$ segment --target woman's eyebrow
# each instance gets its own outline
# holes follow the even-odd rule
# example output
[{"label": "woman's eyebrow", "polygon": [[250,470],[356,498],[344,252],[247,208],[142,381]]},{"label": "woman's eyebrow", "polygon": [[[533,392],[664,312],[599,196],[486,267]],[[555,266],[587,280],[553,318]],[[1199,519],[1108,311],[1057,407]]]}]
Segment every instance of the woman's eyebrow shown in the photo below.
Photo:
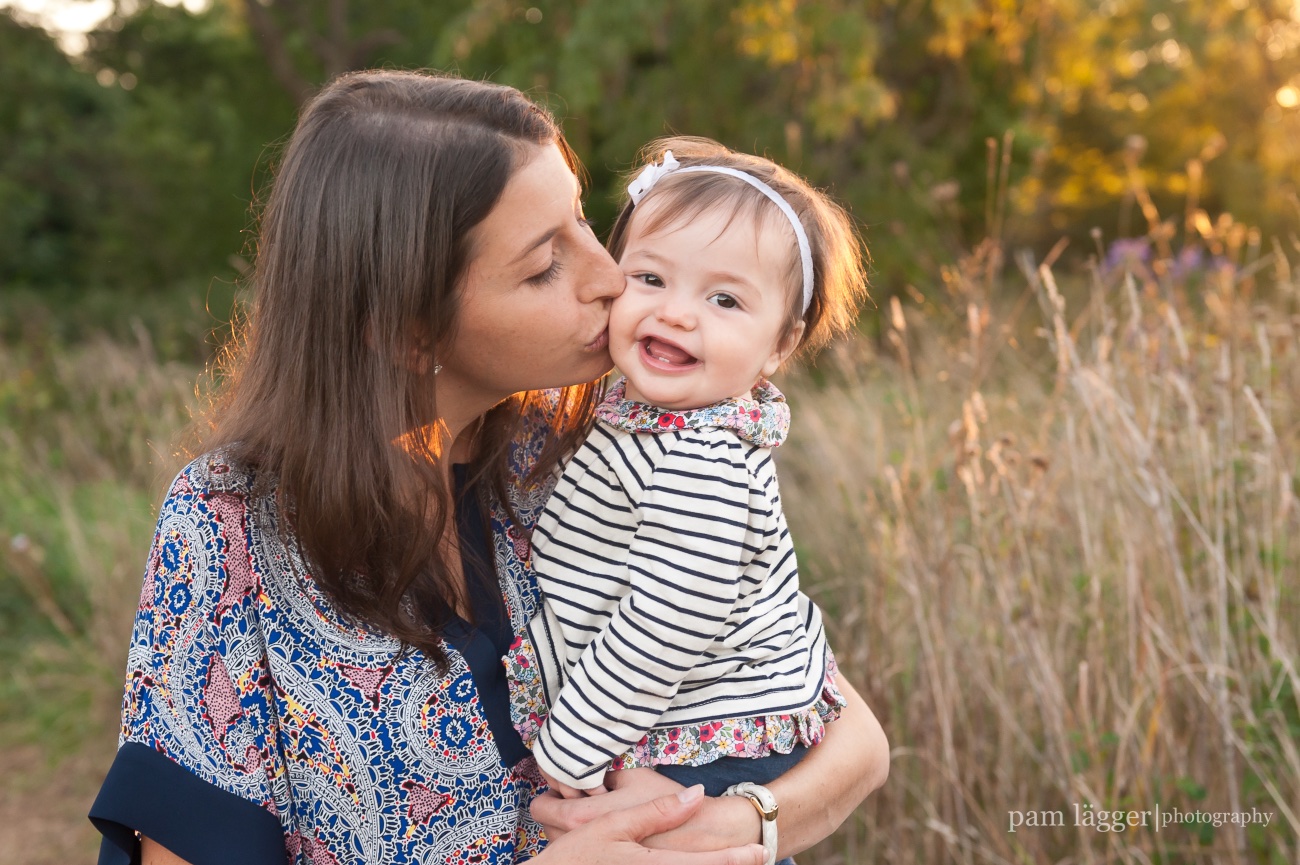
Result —
[{"label": "woman's eyebrow", "polygon": [[544,233],[526,247],[511,263],[511,265],[515,264],[523,260],[538,248],[552,240],[559,230],[559,227],[554,227]]}]

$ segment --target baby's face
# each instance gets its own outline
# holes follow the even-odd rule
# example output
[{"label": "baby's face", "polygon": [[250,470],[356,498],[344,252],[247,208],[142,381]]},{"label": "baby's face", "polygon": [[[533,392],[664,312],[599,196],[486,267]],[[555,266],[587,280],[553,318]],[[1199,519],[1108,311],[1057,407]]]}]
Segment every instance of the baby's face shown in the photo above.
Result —
[{"label": "baby's face", "polygon": [[793,234],[787,227],[715,209],[647,236],[642,230],[655,206],[653,198],[633,217],[620,262],[626,281],[625,291],[613,302],[609,327],[610,351],[618,370],[628,378],[627,397],[676,411],[697,408],[729,398],[747,395],[760,377],[773,374],[793,348],[794,338],[782,339],[790,299],[783,275],[788,271]]}]

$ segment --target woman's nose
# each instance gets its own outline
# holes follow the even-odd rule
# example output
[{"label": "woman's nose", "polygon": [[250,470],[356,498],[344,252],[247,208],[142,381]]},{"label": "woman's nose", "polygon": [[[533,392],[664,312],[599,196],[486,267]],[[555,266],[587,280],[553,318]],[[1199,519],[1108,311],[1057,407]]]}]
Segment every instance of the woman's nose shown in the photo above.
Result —
[{"label": "woman's nose", "polygon": [[614,298],[621,294],[625,286],[625,280],[622,272],[618,265],[601,244],[592,237],[591,251],[580,278],[579,299],[585,303]]}]

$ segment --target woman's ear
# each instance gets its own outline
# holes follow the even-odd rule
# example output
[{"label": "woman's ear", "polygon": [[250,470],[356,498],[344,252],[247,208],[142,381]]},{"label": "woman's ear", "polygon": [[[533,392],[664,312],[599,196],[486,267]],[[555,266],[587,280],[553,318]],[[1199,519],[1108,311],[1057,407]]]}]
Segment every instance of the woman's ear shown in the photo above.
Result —
[{"label": "woman's ear", "polygon": [[399,363],[417,376],[425,376],[432,372],[435,376],[442,367],[435,363],[437,356],[437,349],[425,328],[412,328],[403,341],[398,353]]},{"label": "woman's ear", "polygon": [[761,374],[765,378],[769,377],[777,371],[794,352],[799,345],[806,328],[804,320],[799,320],[793,326],[789,328],[777,344],[762,368]]},{"label": "woman's ear", "polygon": [[426,335],[413,340],[408,348],[405,363],[407,369],[418,376],[425,376],[431,373],[436,375],[441,370],[441,366],[435,363],[436,353],[433,341]]},{"label": "woman's ear", "polygon": [[[393,352],[393,362],[419,377],[438,372],[441,367],[435,363],[436,348],[428,333],[421,328],[412,328],[405,338],[401,340]],[[380,341],[376,336],[372,324],[367,324],[364,331],[364,337],[367,347],[373,351],[380,347]]]}]

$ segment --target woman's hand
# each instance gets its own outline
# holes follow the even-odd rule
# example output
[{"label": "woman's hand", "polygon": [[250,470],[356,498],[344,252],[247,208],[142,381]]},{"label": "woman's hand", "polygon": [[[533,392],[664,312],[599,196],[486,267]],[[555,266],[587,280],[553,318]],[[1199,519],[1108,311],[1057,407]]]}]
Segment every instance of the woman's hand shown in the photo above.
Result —
[{"label": "woman's hand", "polygon": [[[649,836],[670,831],[691,818],[704,802],[703,787],[697,786],[595,817],[557,838],[550,834],[551,842],[534,861],[540,865],[619,865],[632,860],[639,865],[760,865],[765,860],[762,845],[752,844],[708,852],[650,851],[639,842]],[[616,790],[606,795],[573,800],[576,804],[591,802],[602,804],[618,795]]]},{"label": "woman's hand", "polygon": [[[779,804],[777,859],[799,853],[833,833],[869,793],[881,786],[887,777],[889,765],[888,743],[876,717],[842,674],[836,683],[848,702],[839,719],[827,726],[825,739],[791,770],[767,785]],[[644,839],[644,846],[659,849],[698,851],[752,843],[760,837],[761,827],[757,812],[744,797],[708,798],[693,817],[675,828]],[[607,774],[606,785],[612,792],[599,797],[567,802],[549,794],[533,800],[533,817],[544,825],[550,838],[555,838],[617,807],[622,808],[666,793],[674,782],[650,770],[639,769]]]},{"label": "woman's hand", "polygon": [[544,826],[548,838],[553,841],[582,825],[613,812],[630,808],[655,799],[679,793],[685,789],[679,784],[647,767],[605,773],[604,788],[609,791],[597,797],[571,798],[553,790],[534,798],[531,807],[532,816]]},{"label": "woman's hand", "polygon": [[[880,787],[887,777],[889,764],[888,742],[873,712],[841,674],[835,680],[847,703],[839,718],[827,726],[825,738],[792,769],[767,786],[779,805],[777,859],[798,854],[833,833],[869,793]],[[692,820],[667,833],[646,839],[646,846],[685,850],[707,849],[720,844],[736,845],[755,841],[761,830],[757,811],[742,796],[709,799]]]}]

